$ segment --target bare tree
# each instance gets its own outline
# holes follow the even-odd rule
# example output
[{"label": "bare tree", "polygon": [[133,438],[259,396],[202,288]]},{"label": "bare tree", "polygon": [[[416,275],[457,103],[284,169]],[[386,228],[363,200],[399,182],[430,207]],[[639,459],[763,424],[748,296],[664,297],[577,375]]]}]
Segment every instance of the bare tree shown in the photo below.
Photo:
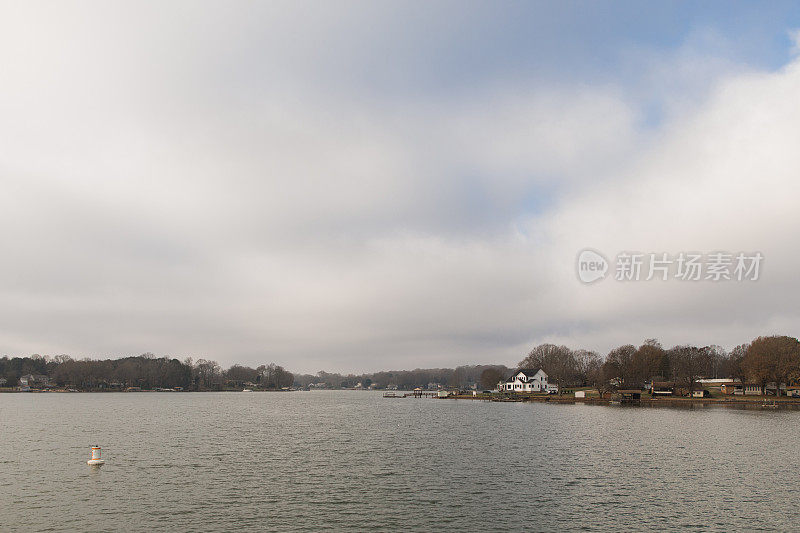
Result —
[{"label": "bare tree", "polygon": [[196,362],[194,369],[194,375],[200,388],[205,389],[217,389],[220,387],[222,374],[219,364],[215,361],[200,359]]},{"label": "bare tree", "polygon": [[449,384],[455,387],[460,388],[466,385],[466,370],[462,367],[457,367],[453,372],[452,377]]},{"label": "bare tree", "polygon": [[232,382],[231,385],[242,386],[246,383],[255,382],[259,374],[257,370],[250,367],[235,364],[225,371],[224,376],[227,381]]},{"label": "bare tree", "polygon": [[696,381],[704,374],[708,366],[709,352],[707,349],[686,345],[674,347],[670,350],[674,363],[674,375],[678,383],[686,387],[691,395],[694,390]]},{"label": "bare tree", "polygon": [[665,351],[656,339],[647,339],[635,352],[632,356],[631,361],[630,381],[632,385],[641,386],[647,381],[655,379],[665,379],[670,375],[669,360]]},{"label": "bare tree", "polygon": [[577,364],[572,350],[565,346],[559,346],[551,344],[543,344],[534,348],[519,364],[519,368],[542,369],[548,374],[549,381],[555,382],[560,386],[566,384],[570,384],[575,383],[578,376]]},{"label": "bare tree", "polygon": [[573,356],[575,361],[578,384],[583,386],[588,385],[596,385],[602,378],[602,372],[601,372],[603,361],[602,357],[596,352],[583,349],[573,351]]},{"label": "bare tree", "polygon": [[760,385],[762,394],[766,393],[766,385],[773,381],[776,385],[776,394],[780,395],[780,384],[797,380],[800,375],[800,342],[795,338],[784,336],[770,336],[768,337],[758,337],[748,347],[742,362],[745,371],[749,378]]},{"label": "bare tree", "polygon": [[615,381],[618,386],[633,386],[632,382],[635,380],[633,369],[633,359],[637,349],[632,345],[623,345],[610,351],[603,366],[603,372],[605,380],[610,383]]},{"label": "bare tree", "polygon": [[505,377],[498,369],[494,368],[487,368],[481,373],[480,380],[480,385],[482,389],[490,390],[495,388],[501,380]]}]

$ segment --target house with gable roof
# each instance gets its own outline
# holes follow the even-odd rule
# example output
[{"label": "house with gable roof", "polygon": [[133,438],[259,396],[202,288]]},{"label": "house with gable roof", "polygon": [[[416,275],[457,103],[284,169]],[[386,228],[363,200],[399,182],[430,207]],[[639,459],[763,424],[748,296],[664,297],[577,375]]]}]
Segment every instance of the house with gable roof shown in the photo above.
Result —
[{"label": "house with gable roof", "polygon": [[541,369],[519,369],[510,377],[506,381],[501,383],[501,391],[508,392],[548,392],[548,375]]}]

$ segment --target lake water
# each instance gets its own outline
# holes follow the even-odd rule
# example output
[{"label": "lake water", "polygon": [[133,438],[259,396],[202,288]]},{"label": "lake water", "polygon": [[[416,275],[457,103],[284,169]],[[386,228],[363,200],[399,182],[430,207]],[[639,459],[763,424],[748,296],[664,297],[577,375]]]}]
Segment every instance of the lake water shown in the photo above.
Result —
[{"label": "lake water", "polygon": [[[784,530],[800,528],[798,482],[800,467],[800,412],[735,410],[716,407],[688,409],[646,408],[416,399],[383,399],[379,393],[347,391],[282,393],[0,394],[0,531],[105,531],[167,529],[174,531],[343,530],[413,531],[448,530],[595,530],[608,529]],[[101,444],[106,465],[99,469],[85,465],[92,444]]]}]

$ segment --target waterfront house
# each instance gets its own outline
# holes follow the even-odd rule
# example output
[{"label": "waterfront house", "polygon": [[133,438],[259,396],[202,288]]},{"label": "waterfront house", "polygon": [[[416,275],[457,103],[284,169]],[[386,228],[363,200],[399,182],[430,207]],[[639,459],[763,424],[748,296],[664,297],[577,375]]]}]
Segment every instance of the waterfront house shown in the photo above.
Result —
[{"label": "waterfront house", "polygon": [[743,394],[740,390],[739,394],[750,395],[761,395],[762,391],[760,385],[755,383],[751,383],[749,384],[745,384],[743,390]]},{"label": "waterfront house", "polygon": [[519,369],[510,377],[505,382],[501,382],[501,391],[512,392],[544,392],[548,390],[547,374],[541,369],[536,370],[532,369]]},{"label": "waterfront house", "polygon": [[770,382],[765,385],[765,393],[768,395],[786,395],[786,390],[787,388],[786,383],[781,383],[777,384],[774,382]]},{"label": "waterfront house", "polygon": [[762,395],[761,385],[754,383],[747,383],[743,384],[738,382],[726,383],[721,386],[721,393],[729,395]]},{"label": "waterfront house", "polygon": [[675,394],[675,382],[660,382],[654,381],[652,384],[652,396],[671,396]]},{"label": "waterfront house", "polygon": [[711,393],[707,390],[703,388],[697,388],[692,391],[692,397],[695,398],[702,398],[709,397]]},{"label": "waterfront house", "polygon": [[637,401],[641,399],[641,395],[642,391],[639,389],[620,389],[616,392],[618,392],[620,399],[624,401]]},{"label": "waterfront house", "polygon": [[46,375],[40,375],[28,374],[20,377],[19,380],[19,389],[25,391],[30,390],[36,388],[45,388],[50,386],[49,379]]}]

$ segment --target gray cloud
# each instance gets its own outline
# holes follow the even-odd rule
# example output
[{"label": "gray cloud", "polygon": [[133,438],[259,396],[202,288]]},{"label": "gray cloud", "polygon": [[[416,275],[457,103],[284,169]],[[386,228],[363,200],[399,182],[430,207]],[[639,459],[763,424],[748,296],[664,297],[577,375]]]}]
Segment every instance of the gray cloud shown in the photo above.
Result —
[{"label": "gray cloud", "polygon": [[[241,3],[232,11],[221,4],[154,6],[118,3],[4,5],[0,33],[0,237],[5,259],[0,265],[0,353],[70,353],[76,356],[122,355],[146,351],[254,364],[273,360],[300,371],[376,369],[494,361],[514,364],[534,342],[555,341],[601,349],[654,336],[666,341],[735,344],[761,333],[795,333],[796,311],[791,299],[797,255],[786,238],[799,223],[790,194],[799,165],[796,157],[798,68],[795,62],[778,72],[760,72],[725,61],[700,88],[678,83],[678,94],[700,96],[690,105],[668,105],[669,118],[656,128],[642,119],[642,101],[629,88],[603,82],[568,84],[509,74],[453,93],[403,91],[380,98],[364,77],[373,63],[384,85],[393,83],[380,59],[386,57],[405,73],[447,21],[440,13],[423,22],[420,43],[408,36],[409,10],[348,5]],[[754,285],[601,284],[587,288],[575,280],[574,255],[588,245],[604,251],[762,250],[767,257],[764,278]],[[653,63],[652,80],[697,72],[703,56],[679,54]]]}]

